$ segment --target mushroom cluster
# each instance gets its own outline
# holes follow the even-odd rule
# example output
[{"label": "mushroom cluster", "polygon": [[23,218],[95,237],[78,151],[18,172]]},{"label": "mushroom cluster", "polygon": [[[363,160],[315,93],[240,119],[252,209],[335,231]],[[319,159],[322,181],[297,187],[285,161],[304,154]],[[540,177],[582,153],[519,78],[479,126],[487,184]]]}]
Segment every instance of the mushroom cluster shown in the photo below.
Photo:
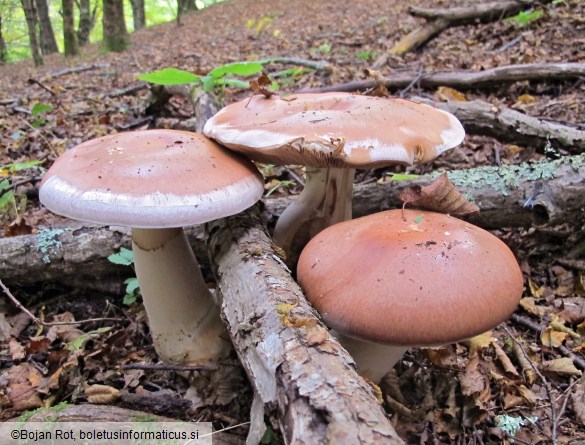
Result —
[{"label": "mushroom cluster", "polygon": [[216,361],[230,351],[230,343],[216,303],[205,283],[198,264],[182,228],[235,214],[251,206],[263,195],[263,182],[260,174],[250,161],[224,149],[200,134],[170,130],[149,130],[116,134],[84,142],[59,157],[43,178],[39,194],[41,202],[52,212],[74,219],[94,223],[131,227],[135,267],[156,351],[162,360],[176,364],[201,365]]}]

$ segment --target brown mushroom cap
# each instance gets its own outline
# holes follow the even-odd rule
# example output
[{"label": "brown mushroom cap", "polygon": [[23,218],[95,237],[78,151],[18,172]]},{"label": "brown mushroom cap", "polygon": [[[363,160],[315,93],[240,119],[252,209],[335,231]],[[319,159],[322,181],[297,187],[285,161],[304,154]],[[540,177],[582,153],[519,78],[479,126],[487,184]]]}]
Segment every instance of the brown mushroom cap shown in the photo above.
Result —
[{"label": "brown mushroom cap", "polygon": [[364,96],[345,93],[326,93],[322,94],[298,94],[285,97],[273,96],[269,98],[260,95],[226,106],[205,124],[204,133],[229,148],[243,153],[257,161],[278,164],[298,164],[316,167],[377,167],[391,163],[409,165],[420,162],[430,161],[443,152],[460,144],[464,137],[464,131],[458,120],[447,112],[425,105],[404,100]]},{"label": "brown mushroom cap", "polygon": [[59,157],[43,178],[40,189],[40,200],[51,211],[74,219],[105,224],[115,224],[138,228],[154,228],[177,227],[201,223],[237,213],[254,204],[263,194],[263,182],[261,176],[252,163],[236,154],[229,152],[200,134],[171,130],[150,130],[116,134],[84,142]]},{"label": "brown mushroom cap", "polygon": [[401,210],[391,210],[334,225],[323,231],[310,241],[301,254],[297,270],[298,279],[308,298],[330,326],[345,335],[374,342],[406,346],[418,346],[450,343],[482,333],[508,318],[517,306],[523,291],[523,278],[515,257],[505,244],[487,231],[450,216],[435,213],[405,210],[405,222]]}]

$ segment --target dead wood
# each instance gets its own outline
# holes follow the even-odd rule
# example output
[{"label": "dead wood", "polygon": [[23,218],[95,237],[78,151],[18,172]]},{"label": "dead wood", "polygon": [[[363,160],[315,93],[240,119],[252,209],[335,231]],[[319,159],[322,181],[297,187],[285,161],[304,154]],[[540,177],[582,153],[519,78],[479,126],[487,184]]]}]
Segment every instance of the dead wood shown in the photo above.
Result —
[{"label": "dead wood", "polygon": [[368,80],[356,81],[324,87],[302,89],[297,92],[301,93],[340,92],[351,92],[368,90],[381,84],[390,90],[402,89],[414,82],[418,86],[424,88],[433,88],[441,86],[446,86],[462,90],[467,89],[477,89],[494,87],[506,82],[529,81],[554,81],[581,78],[585,77],[585,63],[533,63],[502,66],[481,71],[458,71],[425,73],[409,72],[400,72],[392,73],[391,77],[384,78],[382,82],[378,80]]},{"label": "dead wood", "polygon": [[[585,217],[582,198],[585,194],[585,155],[581,154],[556,161],[500,167],[482,167],[466,170],[449,172],[449,177],[466,196],[472,196],[481,211],[467,219],[481,227],[495,229],[505,227],[550,227],[568,221],[585,223]],[[120,246],[130,247],[129,229],[117,227],[81,226],[77,222],[53,238],[54,242],[45,248],[46,252],[40,250],[43,244],[37,234],[0,239],[0,277],[8,287],[31,286],[44,282],[58,283],[62,286],[105,291],[117,294],[123,293],[123,280],[133,274],[132,268],[111,264],[106,257],[119,250]],[[412,184],[426,185],[433,179],[432,175],[426,175],[415,180],[381,184],[362,184],[355,187],[353,206],[355,217],[402,206],[399,193]],[[187,228],[189,239],[204,270],[208,270],[207,254],[203,241],[204,235],[201,226]],[[295,197],[267,199],[264,217],[272,224]],[[573,258],[580,256],[579,251],[568,257]],[[560,258],[570,254],[568,249]]]},{"label": "dead wood", "polygon": [[[370,386],[356,373],[353,360],[329,333],[307,301],[274,250],[271,239],[262,225],[259,209],[255,207],[241,214],[206,224],[209,253],[217,276],[218,288],[223,299],[222,312],[235,348],[255,390],[257,399],[270,418],[277,418],[286,443],[305,444],[345,443],[360,444],[403,444],[402,440],[397,436]],[[263,423],[263,416],[253,415],[253,419]]]},{"label": "dead wood", "polygon": [[497,107],[486,102],[476,100],[467,102],[463,101],[438,102],[419,97],[412,97],[412,101],[425,103],[434,107],[442,109],[453,114],[460,120],[468,134],[483,135],[492,137],[500,141],[525,146],[533,146],[540,149],[547,147],[557,150],[561,149],[573,154],[585,152],[585,131],[555,122],[545,120],[504,107]]},{"label": "dead wood", "polygon": [[[46,409],[42,409],[35,411],[25,422],[134,422],[140,421],[147,418],[149,422],[177,422],[177,420],[172,418],[156,415],[150,413],[108,405],[82,404],[80,405],[70,405],[58,410]],[[212,436],[214,445],[243,445],[244,441],[238,436],[224,432],[218,432]],[[19,421],[17,418],[8,421]]]},{"label": "dead wood", "polygon": [[498,1],[486,3],[477,3],[472,6],[462,7],[454,7],[446,9],[437,9],[419,8],[411,6],[408,9],[409,14],[427,19],[426,23],[405,36],[398,42],[394,46],[390,51],[391,54],[403,54],[407,52],[415,50],[426,43],[446,29],[453,26],[459,26],[481,22],[489,22],[499,20],[517,13],[530,6],[526,1],[514,0],[509,0],[505,1]]},{"label": "dead wood", "polygon": [[52,79],[63,76],[97,69],[101,69],[109,67],[111,65],[108,63],[98,63],[94,64],[86,65],[82,66],[63,68],[50,72],[47,77]]}]

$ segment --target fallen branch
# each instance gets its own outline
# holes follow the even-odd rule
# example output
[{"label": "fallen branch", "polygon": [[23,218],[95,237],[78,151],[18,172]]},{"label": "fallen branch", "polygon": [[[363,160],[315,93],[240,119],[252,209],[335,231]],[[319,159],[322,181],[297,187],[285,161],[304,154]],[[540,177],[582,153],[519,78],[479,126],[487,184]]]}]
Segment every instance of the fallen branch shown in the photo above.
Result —
[{"label": "fallen branch", "polygon": [[[80,405],[69,405],[63,408],[53,409],[49,408],[36,410],[27,418],[26,422],[134,422],[145,421],[146,418],[149,422],[177,422],[177,419],[161,416],[145,412],[108,405],[82,404]],[[244,441],[238,436],[217,430],[213,435],[213,445],[244,445]],[[18,417],[7,421],[19,421]]]},{"label": "fallen branch", "polygon": [[[353,360],[322,324],[272,247],[272,242],[262,224],[258,208],[254,208],[241,214],[206,224],[209,252],[217,276],[218,288],[223,299],[222,312],[236,350],[254,388],[259,406],[271,417],[276,417],[286,443],[302,443],[403,444],[396,434],[371,388],[356,372]],[[252,431],[260,438],[264,417],[256,413],[252,418]]]},{"label": "fallen branch", "polygon": [[585,63],[534,63],[530,64],[507,65],[480,71],[458,71],[423,73],[403,72],[392,73],[391,77],[371,80],[356,81],[324,87],[301,89],[298,93],[345,92],[362,91],[373,88],[381,84],[390,90],[402,89],[407,86],[415,79],[418,86],[425,88],[435,88],[441,86],[445,86],[463,90],[468,89],[477,89],[494,87],[502,83],[522,81],[554,81],[570,79],[576,79],[585,77]]},{"label": "fallen branch", "polygon": [[272,57],[267,60],[272,62],[285,64],[289,64],[303,66],[319,71],[320,70],[330,71],[332,69],[332,65],[329,62],[321,60],[311,60],[293,57]]},{"label": "fallen branch", "polygon": [[440,102],[434,101],[419,97],[412,97],[412,101],[425,103],[434,107],[442,109],[453,114],[460,120],[468,134],[490,136],[502,142],[507,142],[527,146],[533,146],[542,150],[545,146],[555,149],[561,149],[573,154],[585,152],[585,131],[558,123],[541,119],[504,107],[497,107],[486,102],[480,101],[458,102],[460,101]]},{"label": "fallen branch", "polygon": [[51,79],[55,78],[60,77],[65,75],[78,73],[92,70],[106,68],[109,66],[109,63],[98,63],[94,64],[69,68],[65,68],[53,71],[46,76]]},{"label": "fallen branch", "polygon": [[487,22],[496,21],[515,14],[530,6],[526,1],[516,0],[509,0],[505,1],[498,1],[486,3],[477,3],[472,6],[462,7],[453,7],[446,9],[435,9],[419,8],[411,6],[407,10],[412,16],[425,18],[427,21],[424,25],[414,30],[402,38],[390,51],[391,54],[403,54],[417,49],[448,28],[454,26],[459,26],[481,22]]},{"label": "fallen branch", "polygon": [[[485,167],[449,172],[449,176],[462,193],[472,197],[481,210],[479,214],[470,216],[470,221],[484,228],[521,227],[550,227],[570,221],[583,223],[585,219],[582,209],[582,198],[585,194],[585,155],[579,155],[552,162],[496,167]],[[123,280],[132,274],[131,268],[114,265],[106,259],[122,246],[130,247],[129,229],[117,227],[81,226],[77,224],[55,236],[54,246],[44,253],[40,249],[41,243],[38,235],[30,235],[7,238],[0,238],[0,277],[9,286],[31,286],[43,282],[59,282],[63,285],[83,289],[93,289],[118,294],[123,293]],[[399,193],[407,187],[414,185],[426,185],[433,179],[433,175],[425,175],[413,181],[390,182],[383,184],[362,184],[355,187],[353,202],[354,217],[358,217],[383,210],[401,207]],[[204,234],[200,226],[188,228],[187,234],[203,269],[208,270],[207,256],[203,241]],[[272,224],[295,197],[266,199],[265,218]],[[570,252],[569,247],[558,257],[560,262]]]}]

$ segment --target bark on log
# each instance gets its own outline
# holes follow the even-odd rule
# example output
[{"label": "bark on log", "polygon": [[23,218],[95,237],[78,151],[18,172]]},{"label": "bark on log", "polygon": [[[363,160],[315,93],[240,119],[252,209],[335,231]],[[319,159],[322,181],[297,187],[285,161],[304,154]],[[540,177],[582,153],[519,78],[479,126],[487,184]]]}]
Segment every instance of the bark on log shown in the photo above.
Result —
[{"label": "bark on log", "polygon": [[585,153],[585,131],[572,127],[530,116],[506,107],[497,107],[486,102],[480,101],[458,102],[454,101],[446,102],[438,102],[419,97],[412,97],[411,100],[427,104],[444,110],[453,114],[460,120],[468,134],[482,135],[492,137],[502,142],[507,142],[519,145],[534,146],[540,149],[549,146],[555,149],[562,149],[571,154]]},{"label": "bark on log", "polygon": [[[147,418],[149,422],[177,422],[176,419],[110,405],[80,404],[82,405],[70,405],[60,410],[46,409],[36,410],[25,422],[134,422]],[[213,437],[213,445],[243,445],[244,441],[240,437],[224,432],[217,432]],[[18,421],[18,417],[7,421]]]},{"label": "bark on log", "polygon": [[223,299],[222,314],[228,326],[231,338],[258,397],[269,417],[276,417],[286,443],[305,444],[347,443],[358,444],[402,444],[377,400],[371,387],[356,373],[353,360],[322,324],[283,264],[274,251],[271,240],[261,222],[260,211],[255,207],[241,214],[206,224],[209,251],[217,276],[218,288]]},{"label": "bark on log", "polygon": [[509,0],[505,1],[498,1],[486,3],[480,3],[472,6],[464,7],[454,7],[446,9],[435,9],[419,8],[411,6],[408,9],[409,14],[418,17],[422,17],[426,19],[427,23],[403,37],[389,52],[393,54],[403,54],[407,52],[415,50],[426,43],[446,29],[452,26],[458,26],[480,22],[487,22],[499,20],[517,13],[529,6],[526,1],[514,0]]},{"label": "bark on log", "polygon": [[[585,222],[582,198],[585,194],[585,154],[564,158],[558,161],[503,167],[484,167],[448,173],[462,193],[473,197],[482,212],[469,217],[470,221],[484,228],[521,227],[550,227],[566,221]],[[129,231],[123,228],[74,225],[55,237],[56,242],[45,254],[39,250],[39,235],[30,235],[0,239],[0,277],[9,287],[33,286],[43,282],[54,282],[67,287],[101,290],[118,294],[122,293],[122,281],[133,273],[130,268],[111,264],[106,257],[118,250],[120,246],[130,247]],[[414,184],[425,185],[433,179],[426,174],[414,181],[402,181],[394,183],[357,185],[354,192],[353,209],[355,217],[400,206],[399,193],[405,188]],[[202,227],[196,226],[187,229],[188,237],[204,270],[208,270],[207,254],[204,245]],[[263,217],[273,223],[294,197],[267,199]],[[43,261],[46,254],[49,262]],[[529,198],[533,199],[525,206]]]},{"label": "bark on log", "polygon": [[[585,77],[585,63],[533,63],[502,66],[481,71],[460,71],[425,73],[402,72],[394,73],[383,81],[382,85],[391,90],[401,89],[410,85],[413,81],[422,88],[433,88],[441,86],[446,86],[458,89],[477,89],[493,87],[505,82],[528,81],[552,81],[581,78]],[[350,92],[361,91],[376,87],[381,83],[377,80],[363,80],[324,87],[301,89],[300,93],[336,92],[334,91]]]}]

